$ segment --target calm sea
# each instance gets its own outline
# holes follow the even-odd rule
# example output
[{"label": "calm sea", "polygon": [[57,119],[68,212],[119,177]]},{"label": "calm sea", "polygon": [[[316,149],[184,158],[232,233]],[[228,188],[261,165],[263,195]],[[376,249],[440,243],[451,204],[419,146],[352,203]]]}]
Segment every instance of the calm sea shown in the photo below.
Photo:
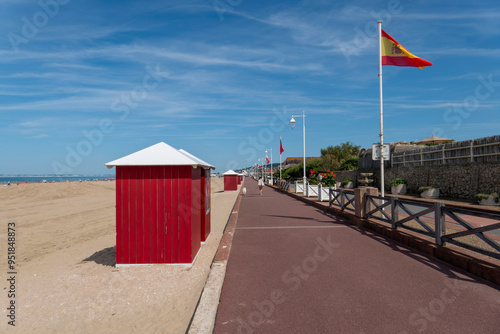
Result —
[{"label": "calm sea", "polygon": [[102,180],[113,179],[116,177],[113,175],[92,175],[70,176],[28,176],[24,175],[16,176],[6,176],[2,175],[0,178],[0,183],[6,183],[11,182],[11,183],[34,182],[44,182],[42,181],[51,182],[64,182],[66,181],[75,182],[91,180]]}]

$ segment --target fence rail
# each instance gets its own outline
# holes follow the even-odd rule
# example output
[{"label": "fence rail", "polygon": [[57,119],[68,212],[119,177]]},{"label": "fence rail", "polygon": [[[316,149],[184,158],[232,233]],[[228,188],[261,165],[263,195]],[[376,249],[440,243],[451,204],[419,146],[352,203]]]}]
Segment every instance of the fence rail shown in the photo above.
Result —
[{"label": "fence rail", "polygon": [[[386,197],[366,195],[365,200],[365,217],[375,219],[390,224],[393,229],[402,228],[434,238],[436,244],[441,245],[447,242],[485,255],[500,259],[500,214],[491,213],[463,208],[448,206],[441,202],[429,203],[400,199],[396,197]],[[492,235],[485,235],[488,231]],[[476,220],[475,224],[470,222]]]},{"label": "fence rail", "polygon": [[289,191],[290,187],[290,182],[286,180],[278,180],[277,183],[277,187],[280,189],[285,191]]},{"label": "fence rail", "polygon": [[[449,205],[439,202],[430,203],[416,200],[401,199],[397,197],[385,197],[372,195],[365,193],[363,198],[358,198],[354,190],[338,189],[331,187],[328,190],[329,207],[335,207],[341,211],[347,210],[356,212],[356,205],[362,205],[364,210],[359,210],[358,217],[376,220],[388,224],[394,229],[402,228],[433,238],[436,245],[443,246],[447,242],[500,260],[500,214],[485,210],[471,209]],[[285,191],[290,191],[291,182],[283,180],[278,182],[278,188]],[[296,192],[301,192],[305,191],[303,184],[295,182]],[[318,196],[318,200],[323,200],[322,196]],[[328,189],[317,189],[323,191]]]},{"label": "fence rail", "polygon": [[347,191],[343,189],[338,189],[330,188],[329,196],[330,198],[329,202],[329,206],[338,206],[342,212],[345,210],[355,211],[355,197],[353,191]]},{"label": "fence rail", "polygon": [[[488,236],[483,234],[485,232],[500,229],[500,222],[486,226],[476,227],[476,228],[466,221],[463,217],[467,217],[472,211],[476,217],[486,218],[492,220],[500,221],[500,215],[496,214],[492,214],[457,208],[451,208],[443,207],[442,212],[466,229],[465,230],[453,233],[441,235],[441,241],[448,242],[486,255],[490,255],[491,251],[484,250],[483,248],[479,248],[457,240],[455,239],[462,237],[470,236],[474,235],[481,240],[487,245],[500,254],[500,244]],[[460,216],[457,214],[463,214],[464,216]]]}]

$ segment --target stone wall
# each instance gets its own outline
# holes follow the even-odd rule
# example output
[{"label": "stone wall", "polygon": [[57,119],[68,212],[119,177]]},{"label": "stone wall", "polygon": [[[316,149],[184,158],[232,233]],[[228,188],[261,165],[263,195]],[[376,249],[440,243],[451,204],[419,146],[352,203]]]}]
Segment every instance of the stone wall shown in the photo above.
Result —
[{"label": "stone wall", "polygon": [[354,170],[350,171],[334,171],[335,176],[336,175],[335,179],[337,182],[341,182],[344,180],[349,178],[354,180],[355,184],[355,186],[358,186],[357,179],[360,178],[358,170]]},{"label": "stone wall", "polygon": [[[408,182],[407,187],[409,193],[417,194],[418,188],[424,186],[433,186],[439,188],[442,197],[460,198],[467,199],[474,199],[476,194],[481,193],[489,194],[494,193],[500,194],[500,163],[469,163],[471,164],[453,165],[423,166],[407,167],[394,167],[385,169],[385,189],[390,191],[390,181],[396,178],[403,178]],[[334,172],[337,180],[341,181],[346,178],[351,178],[357,181],[362,177],[358,174],[365,172],[373,172],[374,186],[377,187],[380,183],[380,170],[358,170],[354,171],[340,171]],[[356,182],[356,186],[360,185]]]}]

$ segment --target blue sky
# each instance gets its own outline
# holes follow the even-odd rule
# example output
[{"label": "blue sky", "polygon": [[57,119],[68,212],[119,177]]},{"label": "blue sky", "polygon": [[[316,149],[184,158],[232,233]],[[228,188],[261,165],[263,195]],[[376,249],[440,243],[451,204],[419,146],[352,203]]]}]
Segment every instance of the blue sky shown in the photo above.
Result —
[{"label": "blue sky", "polygon": [[500,86],[500,4],[496,1],[251,1],[247,0],[165,1],[110,1],[46,0],[36,1],[0,0],[1,11],[0,60],[1,173],[52,173],[93,174],[108,173],[105,163],[162,141],[177,148],[182,148],[217,166],[218,172],[252,165],[265,155],[264,150],[273,147],[273,162],[279,161],[279,136],[283,139],[284,157],[302,155],[302,121],[299,117],[294,131],[287,125],[291,115],[306,111],[306,155],[318,157],[321,148],[349,141],[366,148],[379,141],[378,49],[375,29],[377,20],[382,18],[384,29],[412,53],[435,64],[423,69],[383,66],[384,92],[384,136],[386,142],[417,141],[433,134],[457,140],[464,140],[499,134]]}]

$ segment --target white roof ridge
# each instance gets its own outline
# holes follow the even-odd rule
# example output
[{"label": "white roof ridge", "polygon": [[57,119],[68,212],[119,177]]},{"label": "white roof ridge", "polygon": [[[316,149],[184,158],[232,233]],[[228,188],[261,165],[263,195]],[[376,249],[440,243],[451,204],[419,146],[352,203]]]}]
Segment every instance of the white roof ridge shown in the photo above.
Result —
[{"label": "white roof ridge", "polygon": [[161,142],[156,144],[105,164],[108,168],[112,168],[114,166],[182,166],[189,165],[194,167],[199,166],[205,166],[199,159],[196,160],[190,157],[171,146],[163,142]]},{"label": "white roof ridge", "polygon": [[212,165],[197,157],[183,149],[179,149],[179,153],[180,152],[186,155],[190,158],[191,158],[196,161],[200,162],[201,165],[205,167],[208,167],[212,169],[215,169],[215,166]]}]

